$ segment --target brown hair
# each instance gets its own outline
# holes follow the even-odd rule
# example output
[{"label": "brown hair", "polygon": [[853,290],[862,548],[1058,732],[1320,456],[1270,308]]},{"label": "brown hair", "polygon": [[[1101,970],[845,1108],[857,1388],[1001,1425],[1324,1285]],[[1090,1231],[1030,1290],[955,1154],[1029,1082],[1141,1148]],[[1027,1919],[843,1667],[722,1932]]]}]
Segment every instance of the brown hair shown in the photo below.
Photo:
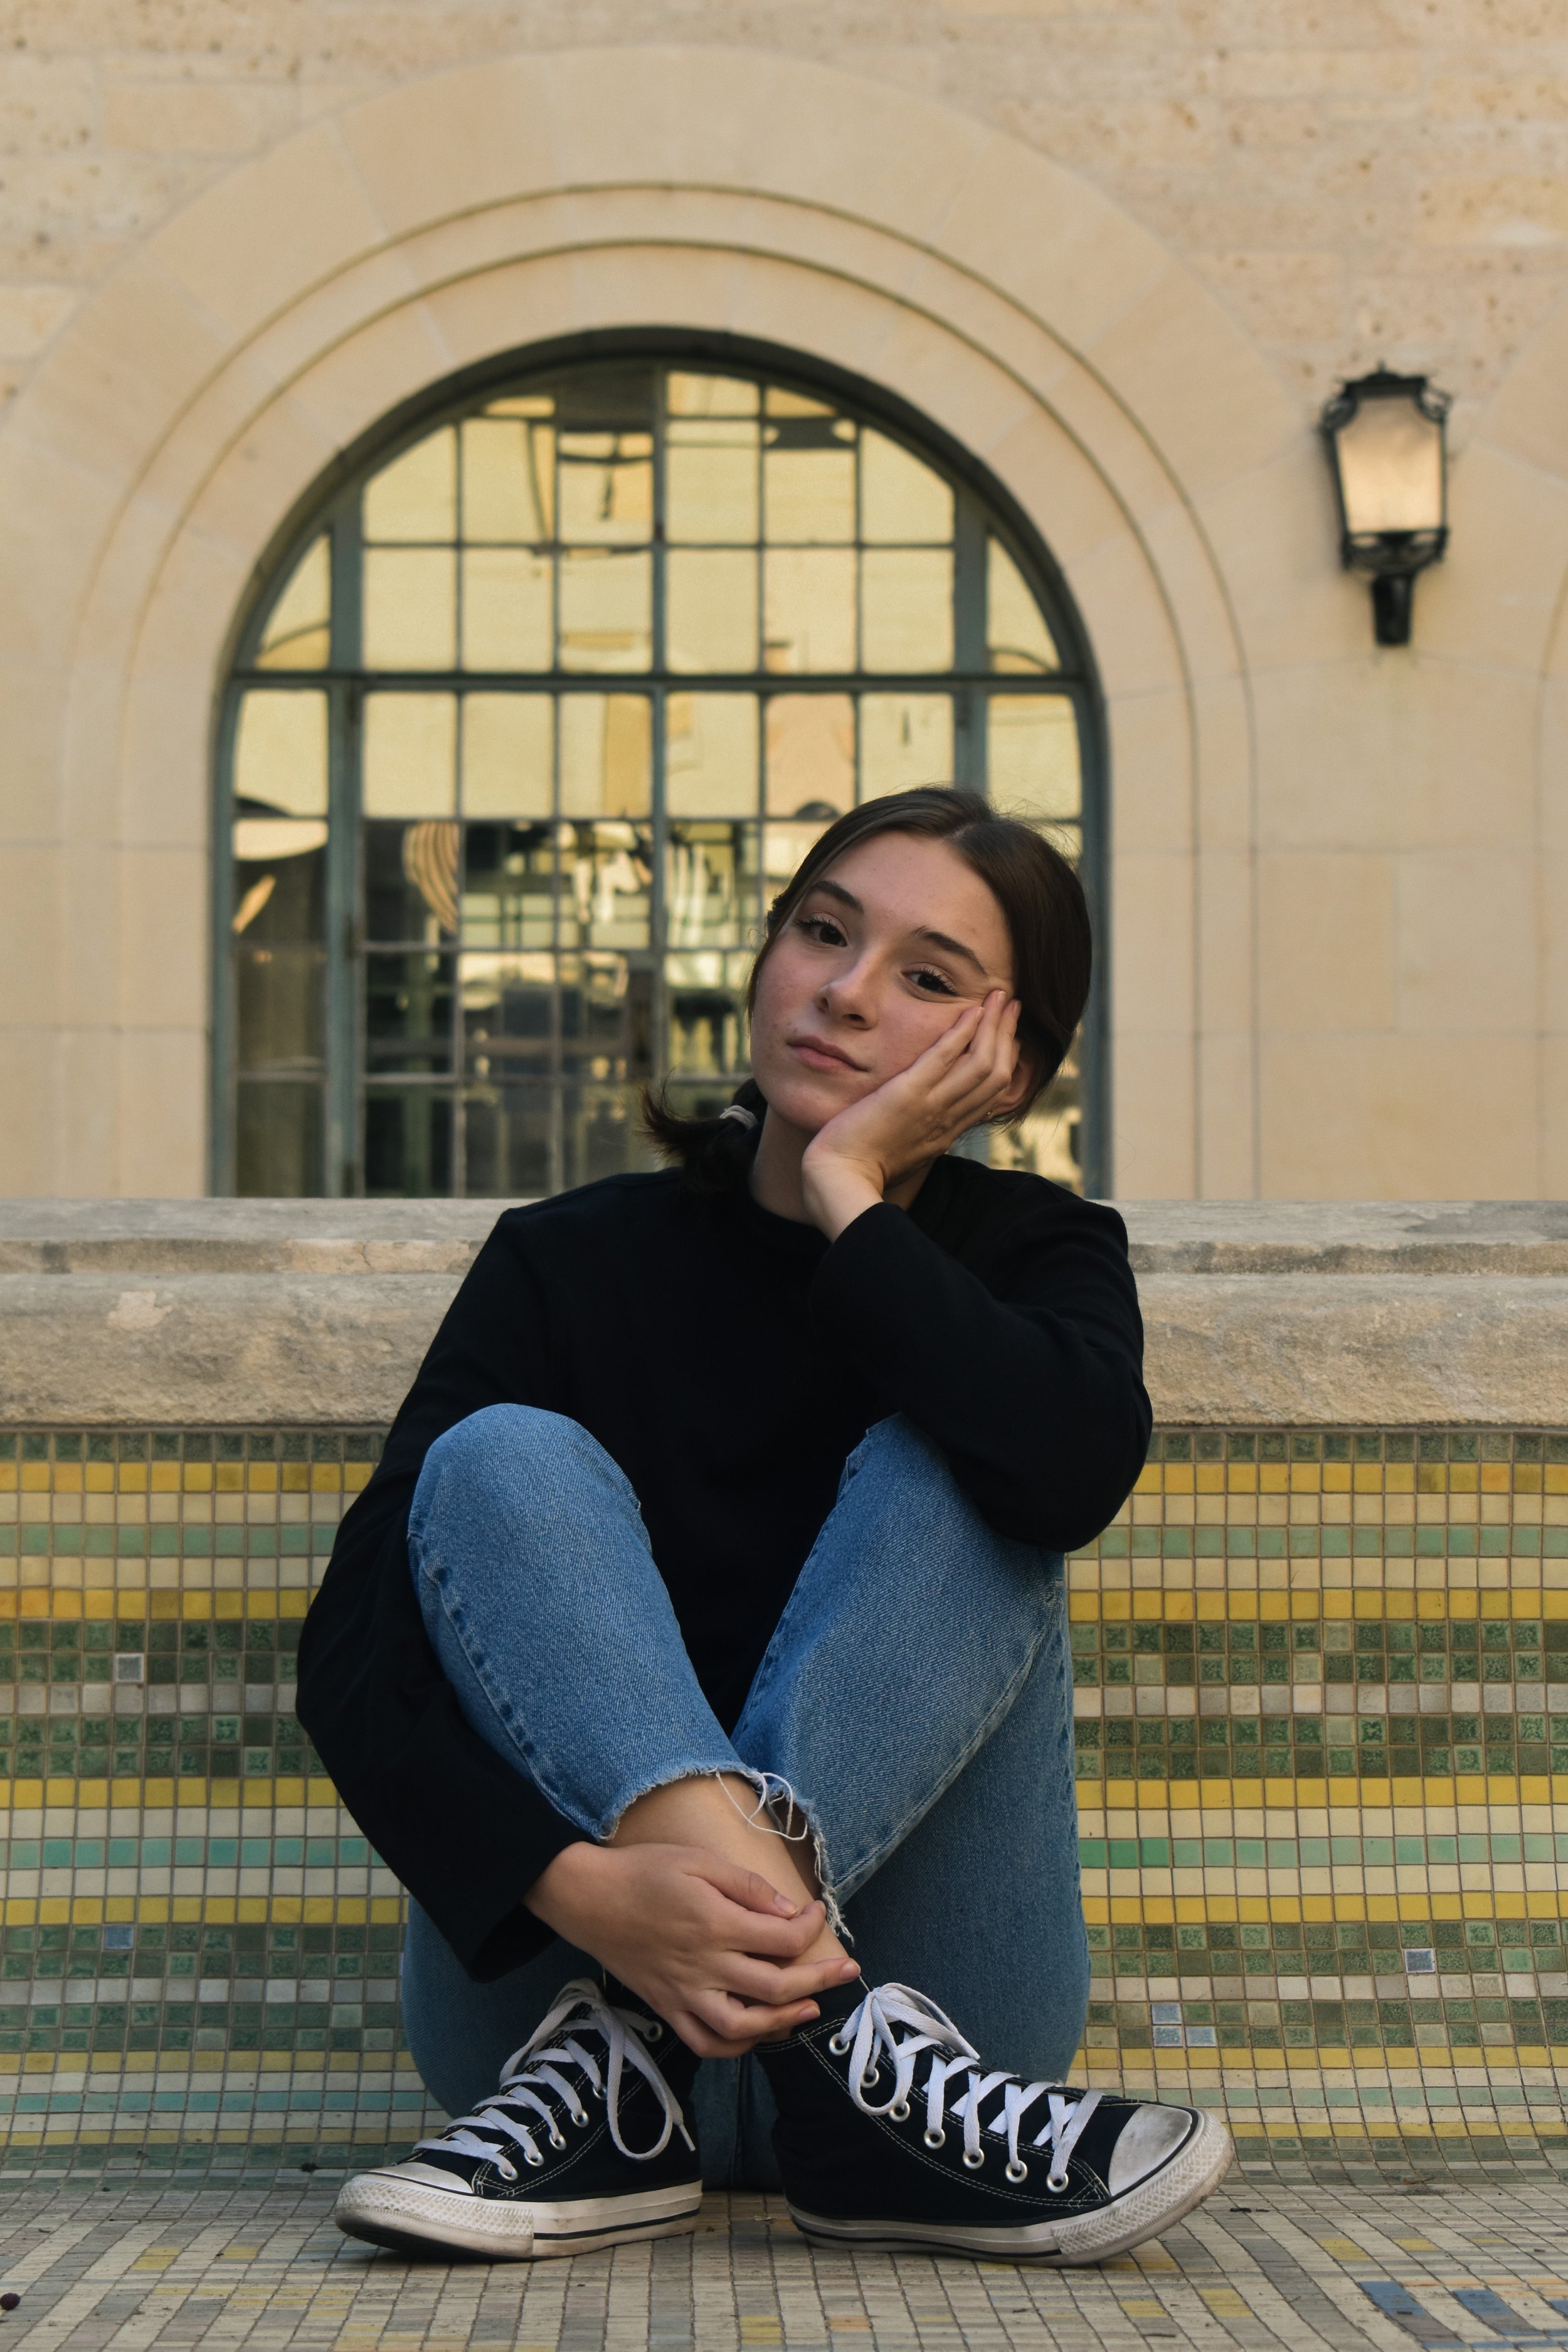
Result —
[{"label": "brown hair", "polygon": [[[1024,1098],[1001,1125],[1020,1119],[1054,1077],[1068,1052],[1088,998],[1093,947],[1087,905],[1079,879],[1068,861],[1031,825],[1000,814],[977,793],[931,785],[875,799],[847,813],[823,833],[767,912],[764,939],[752,968],[747,998],[748,1013],[753,1008],[758,973],[797,905],[826,870],[848,851],[883,834],[900,833],[947,842],[987,884],[1002,910],[1014,954],[1014,992],[1021,1005],[1018,1035],[1033,1080]],[[685,1118],[672,1111],[663,1089],[644,1091],[645,1127],[664,1156],[680,1161],[689,1180],[704,1190],[724,1190],[744,1180],[755,1140],[746,1122],[731,1118]],[[744,1082],[733,1101],[760,1120],[766,1103],[753,1080]]]}]

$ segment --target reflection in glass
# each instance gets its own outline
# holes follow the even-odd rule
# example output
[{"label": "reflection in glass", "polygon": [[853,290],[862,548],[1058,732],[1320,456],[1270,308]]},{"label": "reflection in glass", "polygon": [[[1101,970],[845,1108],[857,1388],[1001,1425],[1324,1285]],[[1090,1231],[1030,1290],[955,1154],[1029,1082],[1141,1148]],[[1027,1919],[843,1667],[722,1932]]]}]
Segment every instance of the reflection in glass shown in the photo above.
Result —
[{"label": "reflection in glass", "polygon": [[672,1079],[688,1080],[742,1074],[747,1066],[745,997],[751,961],[750,952],[672,954],[667,961],[668,1022],[668,1070]]},{"label": "reflection in glass", "polygon": [[569,1085],[562,1089],[562,1181],[566,1188],[595,1181],[604,1177],[648,1167],[653,1161],[642,1133],[640,1088],[633,1086]]},{"label": "reflection in glass", "polygon": [[951,668],[953,650],[952,558],[946,550],[868,550],[861,559],[861,656],[863,667],[872,671],[911,672]]},{"label": "reflection in glass", "polygon": [[651,837],[647,830],[625,824],[561,825],[557,835],[562,887],[557,905],[557,938],[563,946],[626,949],[647,947],[649,940],[649,894],[652,877]]},{"label": "reflection in glass", "polygon": [[367,1067],[373,1073],[395,1072],[410,1075],[442,1075],[452,1068],[456,976],[455,960],[451,956],[423,953],[391,955],[372,952],[366,959],[365,1022]]},{"label": "reflection in glass", "polygon": [[859,436],[862,539],[870,543],[947,544],[952,538],[954,513],[953,493],[942,478],[900,444],[863,425]]},{"label": "reflection in glass", "polygon": [[752,551],[672,550],[666,560],[668,667],[678,672],[750,671],[758,667],[758,583],[756,557]]},{"label": "reflection in glass", "polygon": [[493,1080],[470,1086],[464,1101],[466,1191],[468,1196],[514,1199],[536,1197],[552,1190],[552,1089],[546,1082],[499,1083]]},{"label": "reflection in glass", "polygon": [[747,544],[758,538],[761,437],[757,424],[738,420],[671,421],[666,430],[666,536],[670,542]]},{"label": "reflection in glass", "polygon": [[468,542],[542,543],[554,538],[554,432],[549,419],[554,404],[545,398],[541,417],[491,412],[465,421],[461,426],[462,534]]},{"label": "reflection in glass", "polygon": [[236,958],[237,1064],[241,1073],[288,1075],[317,1072],[321,1068],[324,1050],[324,959],[319,949],[264,947],[242,950]]},{"label": "reflection in glass", "polygon": [[558,436],[559,534],[563,541],[590,544],[626,545],[646,542],[652,536],[653,508],[652,438],[647,433],[574,432],[562,430]]},{"label": "reflection in glass", "polygon": [[456,555],[451,550],[428,548],[366,549],[363,574],[364,660],[370,669],[447,670],[456,664]]},{"label": "reflection in glass", "polygon": [[462,558],[462,666],[474,670],[548,670],[552,665],[554,624],[552,568],[549,557],[525,549],[487,547],[465,550]]},{"label": "reflection in glass", "polygon": [[329,659],[331,591],[329,543],[325,534],[313,541],[273,605],[261,636],[255,662],[259,668],[322,668]]},{"label": "reflection in glass", "polygon": [[763,829],[763,864],[762,879],[765,898],[770,901],[788,881],[812,845],[826,828],[827,819],[790,824],[768,824]]},{"label": "reflection in glass", "polygon": [[237,1089],[235,1192],[242,1197],[308,1197],[322,1191],[322,1097],[320,1086],[296,1083],[257,1084],[241,1082]]},{"label": "reflection in glass", "polygon": [[456,825],[426,820],[408,826],[377,822],[364,828],[364,881],[366,933],[369,940],[434,944],[456,929]]},{"label": "reflection in glass", "polygon": [[[768,395],[768,420],[764,427],[763,478],[765,536],[771,543],[852,542],[856,536],[856,484],[854,425],[825,406],[773,389]],[[785,403],[792,404],[794,413],[783,413]]]},{"label": "reflection in glass", "polygon": [[745,859],[746,840],[753,828],[737,825],[689,824],[673,826],[666,851],[667,923],[669,944],[674,949],[739,949],[754,938],[758,914],[752,873],[755,858]]},{"label": "reflection in glass", "polygon": [[325,818],[328,807],[328,714],[326,695],[315,691],[251,690],[243,695],[239,708],[232,771],[234,798],[255,811],[274,811],[297,816]]},{"label": "reflection in glass", "polygon": [[643,1080],[652,1073],[652,974],[645,968],[631,968],[621,956],[592,953],[561,957],[559,968],[561,1058],[567,1075],[597,1082]]},{"label": "reflection in glass", "polygon": [[755,417],[761,407],[760,387],[754,381],[705,373],[692,374],[671,369],[667,378],[667,409],[670,417]]},{"label": "reflection in glass", "polygon": [[651,705],[644,695],[563,695],[558,709],[561,815],[567,817],[641,816],[650,809],[652,791]]},{"label": "reflection in glass", "polygon": [[543,825],[523,826],[500,824],[472,824],[466,829],[467,869],[461,905],[462,936],[473,947],[513,950],[548,949],[553,942],[557,858],[553,828]]},{"label": "reflection in glass", "polygon": [[456,814],[457,698],[447,694],[384,694],[367,695],[363,712],[363,803],[364,813],[369,817],[436,817]]},{"label": "reflection in glass", "polygon": [[1014,561],[997,540],[991,538],[987,549],[987,638],[990,668],[997,673],[1042,672],[1058,669],[1060,658],[1037,603]]},{"label": "reflection in glass", "polygon": [[1038,821],[1076,820],[1082,810],[1078,728],[1073,705],[1066,696],[998,695],[988,707],[988,772],[991,797],[1006,811]]},{"label": "reflection in glass", "polygon": [[453,1175],[453,1103],[450,1095],[429,1087],[395,1088],[374,1085],[366,1088],[364,1121],[365,1150],[364,1165],[365,1193],[370,1197],[421,1197],[450,1193]]},{"label": "reflection in glass", "polygon": [[462,715],[462,806],[468,818],[549,816],[553,809],[553,704],[540,694],[478,694],[465,698]]},{"label": "reflection in glass", "polygon": [[234,825],[231,933],[250,947],[321,943],[324,936],[326,824],[316,820],[264,820],[241,818]]},{"label": "reflection in glass", "polygon": [[923,785],[952,783],[953,739],[952,698],[945,695],[868,694],[861,698],[859,709],[860,752],[860,797],[863,801]]},{"label": "reflection in glass", "polygon": [[468,954],[462,960],[462,1000],[466,1068],[470,1076],[486,1082],[549,1076],[554,1057],[556,958],[548,952],[503,955]]},{"label": "reflection in glass", "polygon": [[855,712],[849,695],[773,696],[766,705],[766,809],[770,814],[829,817],[848,809],[855,798]]},{"label": "reflection in glass", "polygon": [[768,549],[764,560],[764,627],[766,667],[781,673],[849,671],[856,667],[856,554],[852,549]]},{"label": "reflection in glass", "polygon": [[991,1165],[1010,1169],[1021,1169],[1077,1191],[1082,1187],[1081,1089],[1076,1053],[1068,1059],[1044,1098],[1016,1127],[994,1130],[988,1141]]},{"label": "reflection in glass", "polygon": [[453,427],[440,427],[387,465],[365,485],[363,510],[364,537],[368,542],[450,542],[456,539],[457,441]]},{"label": "reflection in glass", "polygon": [[666,807],[670,817],[750,815],[756,811],[758,790],[759,709],[755,695],[669,693],[666,702]]},{"label": "reflection in glass", "polygon": [[602,549],[580,547],[563,551],[559,562],[560,667],[568,671],[646,671],[651,661],[651,559],[647,552],[619,553]]}]

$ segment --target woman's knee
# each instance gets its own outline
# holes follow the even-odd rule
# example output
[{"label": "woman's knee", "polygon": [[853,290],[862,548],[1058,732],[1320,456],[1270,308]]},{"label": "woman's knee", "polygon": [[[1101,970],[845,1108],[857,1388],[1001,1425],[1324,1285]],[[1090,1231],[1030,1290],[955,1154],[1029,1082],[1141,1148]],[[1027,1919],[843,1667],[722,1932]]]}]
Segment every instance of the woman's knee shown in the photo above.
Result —
[{"label": "woman's knee", "polygon": [[428,1449],[416,1490],[414,1515],[416,1521],[456,1497],[470,1507],[476,1499],[496,1500],[533,1491],[560,1492],[584,1479],[601,1486],[606,1479],[631,1491],[623,1473],[595,1438],[574,1420],[547,1410],[510,1402],[482,1408],[443,1433]]}]

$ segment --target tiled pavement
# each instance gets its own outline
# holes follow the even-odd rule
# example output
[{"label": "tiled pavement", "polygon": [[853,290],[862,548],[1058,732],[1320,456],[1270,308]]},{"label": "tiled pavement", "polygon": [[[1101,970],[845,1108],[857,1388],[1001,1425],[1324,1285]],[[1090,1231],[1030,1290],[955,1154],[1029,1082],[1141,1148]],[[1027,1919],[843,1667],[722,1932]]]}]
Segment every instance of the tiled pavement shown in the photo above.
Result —
[{"label": "tiled pavement", "polygon": [[104,2186],[89,2173],[8,2188],[0,2200],[0,2288],[20,2300],[0,2321],[0,2346],[51,2352],[176,2347],[329,2347],[370,2351],[619,2352],[619,2347],[819,2347],[851,2339],[883,2347],[1188,2345],[1354,2349],[1568,2345],[1568,2199],[1554,2182],[1517,2174],[1465,2180],[1440,2172],[1330,2184],[1268,2176],[1239,2173],[1183,2226],[1102,2269],[1062,2271],[952,2260],[813,2252],[796,2234],[779,2199],[710,2197],[696,2237],[536,2266],[415,2263],[344,2241],[327,2218],[338,2176],[282,2176],[240,2184]]}]

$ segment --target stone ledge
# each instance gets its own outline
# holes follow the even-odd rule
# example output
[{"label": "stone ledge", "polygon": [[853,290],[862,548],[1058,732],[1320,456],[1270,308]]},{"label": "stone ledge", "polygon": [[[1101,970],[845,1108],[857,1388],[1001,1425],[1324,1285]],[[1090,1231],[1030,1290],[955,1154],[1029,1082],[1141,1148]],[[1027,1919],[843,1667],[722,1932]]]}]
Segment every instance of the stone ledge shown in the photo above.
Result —
[{"label": "stone ledge", "polygon": [[[215,1202],[0,1203],[0,1420],[12,1426],[380,1425],[391,1419],[444,1310],[503,1202]],[[1149,1334],[1149,1381],[1158,1419],[1167,1425],[1568,1427],[1568,1206],[1555,1203],[1125,1203]]]}]

